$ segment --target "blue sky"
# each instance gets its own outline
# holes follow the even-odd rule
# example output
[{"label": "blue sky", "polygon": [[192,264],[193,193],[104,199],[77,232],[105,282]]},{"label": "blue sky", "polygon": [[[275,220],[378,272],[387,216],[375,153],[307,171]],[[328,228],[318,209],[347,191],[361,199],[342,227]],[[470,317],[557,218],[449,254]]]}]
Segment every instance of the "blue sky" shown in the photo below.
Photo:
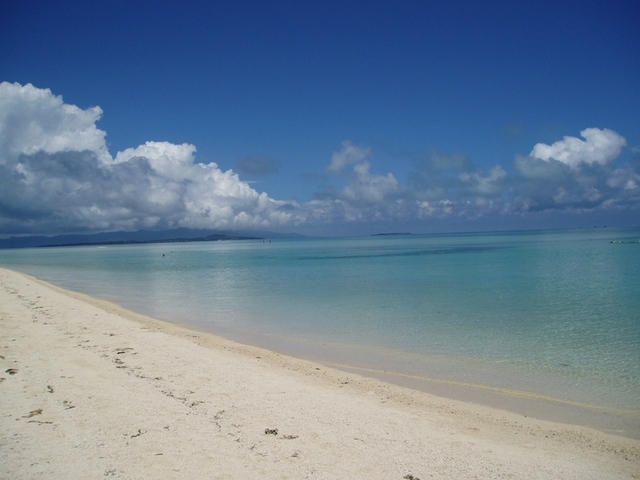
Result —
[{"label": "blue sky", "polygon": [[[640,223],[640,11],[636,1],[408,2],[119,2],[9,2],[0,7],[0,81],[6,82],[0,107],[0,167],[5,169],[0,202],[0,235],[169,227],[258,228],[320,234],[361,234],[398,230],[419,232],[592,226],[596,224],[631,225]],[[39,136],[21,134],[28,125],[38,125]]]}]

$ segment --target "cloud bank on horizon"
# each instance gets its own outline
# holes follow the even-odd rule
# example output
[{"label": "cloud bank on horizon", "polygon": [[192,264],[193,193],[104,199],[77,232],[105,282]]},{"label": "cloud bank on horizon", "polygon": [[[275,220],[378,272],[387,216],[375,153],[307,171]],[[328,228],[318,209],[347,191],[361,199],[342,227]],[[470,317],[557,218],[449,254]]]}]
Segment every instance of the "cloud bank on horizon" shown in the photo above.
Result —
[{"label": "cloud bank on horizon", "polygon": [[[582,139],[568,135],[552,144],[536,143],[528,155],[516,155],[512,164],[483,169],[462,153],[443,154],[436,151],[414,158],[414,170],[404,183],[392,173],[372,174],[373,149],[346,140],[327,162],[327,179],[343,179],[343,187],[329,186],[317,192],[312,200],[304,202],[271,198],[267,192],[259,192],[232,170],[222,171],[216,163],[198,163],[195,145],[153,141],[110,155],[105,138],[107,134],[96,126],[103,112],[99,106],[84,109],[64,103],[61,96],[32,84],[0,83],[0,234],[39,234],[167,228],[256,229],[293,230],[307,226],[319,227],[349,223],[365,225],[372,222],[424,222],[433,219],[475,219],[488,216],[525,216],[545,212],[637,211],[640,204],[640,160],[637,150],[632,160],[622,165],[613,165],[628,143],[620,133],[604,128],[588,127],[580,132]],[[279,171],[274,162],[261,156],[241,159],[235,168],[242,174],[275,175]]]}]

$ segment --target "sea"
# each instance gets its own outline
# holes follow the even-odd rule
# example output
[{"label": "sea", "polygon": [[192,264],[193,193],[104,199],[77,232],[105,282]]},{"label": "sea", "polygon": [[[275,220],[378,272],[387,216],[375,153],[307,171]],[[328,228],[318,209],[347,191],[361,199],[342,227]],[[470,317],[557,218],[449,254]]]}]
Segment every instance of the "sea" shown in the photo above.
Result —
[{"label": "sea", "polygon": [[304,238],[124,245],[83,246],[0,250],[0,265],[29,274],[62,287],[112,301],[134,311],[298,357],[310,359],[337,368],[451,398],[487,404],[547,419],[582,424],[640,439],[640,228],[598,228],[590,229],[415,235],[382,235],[341,238]]}]

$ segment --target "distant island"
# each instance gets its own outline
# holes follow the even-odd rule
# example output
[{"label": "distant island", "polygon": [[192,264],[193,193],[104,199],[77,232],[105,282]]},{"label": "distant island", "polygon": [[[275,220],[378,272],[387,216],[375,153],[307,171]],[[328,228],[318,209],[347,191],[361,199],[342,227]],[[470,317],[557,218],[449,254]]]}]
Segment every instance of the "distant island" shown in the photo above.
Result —
[{"label": "distant island", "polygon": [[222,234],[215,234],[204,237],[182,238],[142,240],[123,240],[82,242],[61,244],[45,245],[41,245],[36,248],[64,247],[77,246],[92,246],[115,245],[148,244],[175,243],[198,242],[226,241],[239,240],[264,240],[264,238],[260,237],[233,236]]},{"label": "distant island", "polygon": [[202,242],[244,240],[261,240],[279,238],[306,238],[301,234],[251,230],[221,230],[176,228],[168,230],[145,230],[63,234],[52,236],[15,236],[7,238],[0,238],[0,249],[9,248],[29,248],[59,246],[112,245],[135,244]]},{"label": "distant island", "polygon": [[393,232],[391,233],[379,233],[369,235],[371,236],[385,236],[404,235],[411,235],[411,233],[409,232]]}]

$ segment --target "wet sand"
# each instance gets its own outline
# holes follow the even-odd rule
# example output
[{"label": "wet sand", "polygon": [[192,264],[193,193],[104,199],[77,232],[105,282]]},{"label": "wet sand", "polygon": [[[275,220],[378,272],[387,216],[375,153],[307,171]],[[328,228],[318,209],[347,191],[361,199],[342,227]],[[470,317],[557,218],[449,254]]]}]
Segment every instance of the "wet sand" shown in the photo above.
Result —
[{"label": "wet sand", "polygon": [[231,341],[133,313],[115,305],[61,289],[16,272],[0,270],[0,478],[293,478],[427,479],[432,478],[640,478],[640,441],[584,427],[534,419],[511,412],[447,399]]}]

